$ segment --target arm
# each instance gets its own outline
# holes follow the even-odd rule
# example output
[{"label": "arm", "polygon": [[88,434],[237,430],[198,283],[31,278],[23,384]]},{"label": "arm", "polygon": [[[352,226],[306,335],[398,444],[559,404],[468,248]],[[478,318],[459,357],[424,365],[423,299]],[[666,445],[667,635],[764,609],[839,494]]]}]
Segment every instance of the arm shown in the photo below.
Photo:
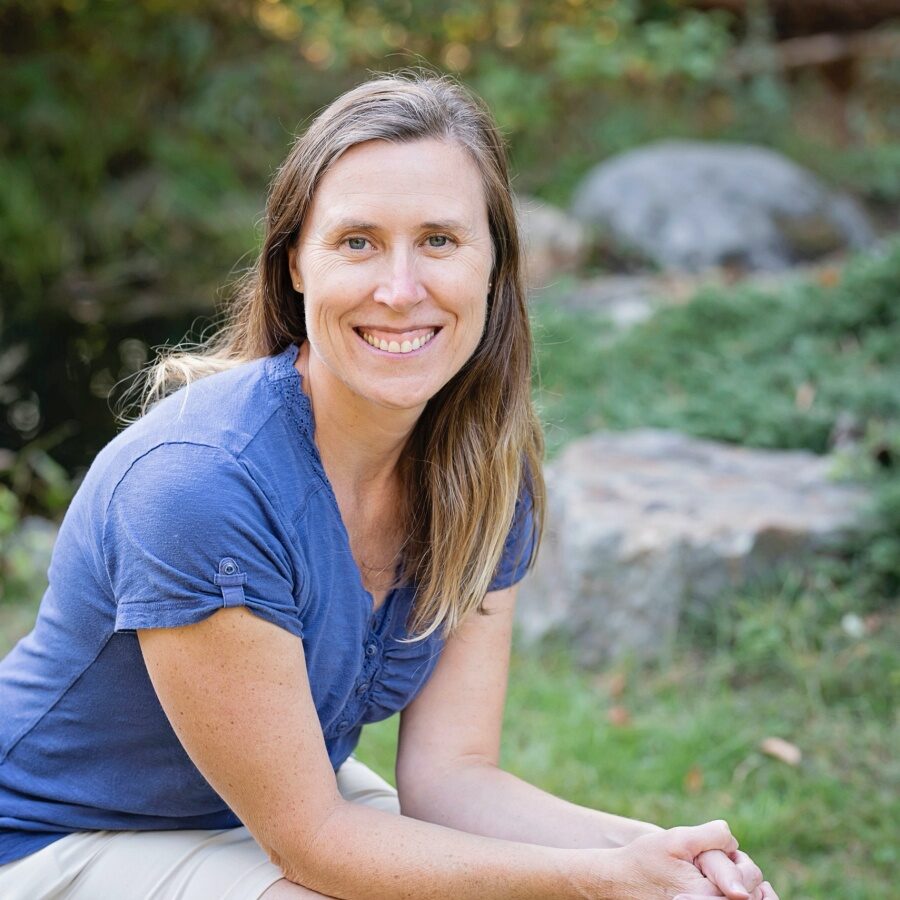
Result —
[{"label": "arm", "polygon": [[397,769],[398,792],[404,813],[472,833],[563,848],[606,848],[624,846],[636,837],[663,829],[651,824],[579,806],[549,794],[499,768],[501,730],[508,675],[516,587],[491,592],[485,601],[489,616],[472,616],[446,645],[434,673],[417,698],[402,712]]},{"label": "arm", "polygon": [[[562,848],[621,847],[645,835],[663,831],[659,826],[572,804],[545,792],[498,768],[501,732],[508,673],[516,587],[490,593],[486,599],[487,616],[473,615],[447,643],[437,667],[422,692],[402,713],[396,779],[402,809],[405,814],[477,834]],[[728,897],[747,898],[747,892],[731,885],[741,883],[733,864],[720,853],[707,853],[705,858],[721,857],[720,864],[710,864],[706,870],[718,886],[727,885]]]},{"label": "arm", "polygon": [[173,728],[197,767],[243,822],[289,880],[327,895],[353,900],[389,898],[491,898],[610,897],[615,860],[597,851],[590,856],[591,894],[584,893],[569,878],[587,862],[587,855],[482,837],[348,803],[338,793],[308,684],[301,640],[241,608],[221,610],[199,623],[176,628],[139,630],[138,635],[150,677]]}]

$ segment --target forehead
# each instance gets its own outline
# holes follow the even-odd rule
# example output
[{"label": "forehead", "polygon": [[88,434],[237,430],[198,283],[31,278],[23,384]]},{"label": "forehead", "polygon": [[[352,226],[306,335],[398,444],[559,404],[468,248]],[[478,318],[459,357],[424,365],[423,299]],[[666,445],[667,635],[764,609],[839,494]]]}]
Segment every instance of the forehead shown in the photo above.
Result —
[{"label": "forehead", "polygon": [[456,143],[433,139],[397,143],[378,140],[355,145],[343,154],[326,172],[316,189],[307,223],[318,230],[356,216],[367,222],[372,218],[398,220],[458,219],[473,229],[487,226],[487,206],[480,172],[468,152]]}]

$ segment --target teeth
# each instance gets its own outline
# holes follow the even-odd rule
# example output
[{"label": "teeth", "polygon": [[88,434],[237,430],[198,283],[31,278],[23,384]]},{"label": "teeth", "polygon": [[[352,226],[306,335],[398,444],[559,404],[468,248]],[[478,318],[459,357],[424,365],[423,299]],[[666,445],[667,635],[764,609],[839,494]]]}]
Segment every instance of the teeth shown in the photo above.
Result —
[{"label": "teeth", "polygon": [[420,338],[416,337],[411,341],[405,340],[401,343],[394,341],[389,342],[383,339],[379,339],[366,332],[360,332],[363,339],[372,346],[386,352],[398,354],[405,354],[423,347],[434,336],[435,332],[431,331]]}]

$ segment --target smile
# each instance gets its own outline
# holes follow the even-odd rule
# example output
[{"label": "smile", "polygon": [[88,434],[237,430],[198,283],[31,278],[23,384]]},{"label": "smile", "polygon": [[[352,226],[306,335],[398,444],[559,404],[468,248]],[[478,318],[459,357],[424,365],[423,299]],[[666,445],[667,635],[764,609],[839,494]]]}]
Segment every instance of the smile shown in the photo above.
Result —
[{"label": "smile", "polygon": [[361,327],[354,330],[358,335],[374,349],[397,355],[404,355],[422,349],[436,334],[435,328],[421,329],[398,333],[388,332]]}]

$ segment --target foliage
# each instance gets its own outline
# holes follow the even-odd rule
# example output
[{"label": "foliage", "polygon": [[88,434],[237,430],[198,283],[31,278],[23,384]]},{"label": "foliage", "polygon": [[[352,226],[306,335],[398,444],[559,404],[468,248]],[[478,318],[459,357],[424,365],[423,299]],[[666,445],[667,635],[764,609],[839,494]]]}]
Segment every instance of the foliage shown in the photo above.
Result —
[{"label": "foliage", "polygon": [[798,280],[778,291],[755,288],[708,288],[687,305],[667,307],[608,348],[609,328],[601,322],[591,323],[565,312],[554,312],[552,297],[537,315],[544,403],[550,425],[576,431],[599,427],[622,429],[645,425],[669,427],[701,436],[761,447],[802,448],[824,453],[839,415],[849,411],[864,424],[900,420],[900,313],[895,298],[900,285],[900,244],[895,244],[882,255],[859,256],[840,275],[829,269],[819,281]]},{"label": "foliage", "polygon": [[[13,491],[0,484],[0,609],[6,604],[15,607],[12,618],[18,620],[23,618],[30,625],[29,617],[47,584],[46,567],[55,537],[55,528],[43,520],[24,521],[20,518],[21,509]],[[3,632],[5,612],[0,615],[0,657],[6,650]]]},{"label": "foliage", "polygon": [[667,79],[710,80],[729,41],[723,19],[661,4],[654,13],[635,0],[598,4],[572,4],[558,0],[529,7],[503,0],[447,6],[435,3],[273,0],[111,3],[100,0],[51,0],[27,4],[7,1],[0,6],[3,32],[16,35],[5,65],[6,90],[0,102],[5,127],[0,136],[0,235],[6,248],[1,277],[15,299],[35,303],[58,279],[89,273],[93,289],[108,290],[162,277],[182,296],[209,288],[221,274],[221,260],[235,261],[254,246],[253,223],[260,213],[261,189],[296,126],[343,87],[364,76],[365,70],[421,62],[464,72],[494,105],[502,123],[516,133],[545,126],[556,117],[559,104],[602,83],[633,76],[643,84]]}]

